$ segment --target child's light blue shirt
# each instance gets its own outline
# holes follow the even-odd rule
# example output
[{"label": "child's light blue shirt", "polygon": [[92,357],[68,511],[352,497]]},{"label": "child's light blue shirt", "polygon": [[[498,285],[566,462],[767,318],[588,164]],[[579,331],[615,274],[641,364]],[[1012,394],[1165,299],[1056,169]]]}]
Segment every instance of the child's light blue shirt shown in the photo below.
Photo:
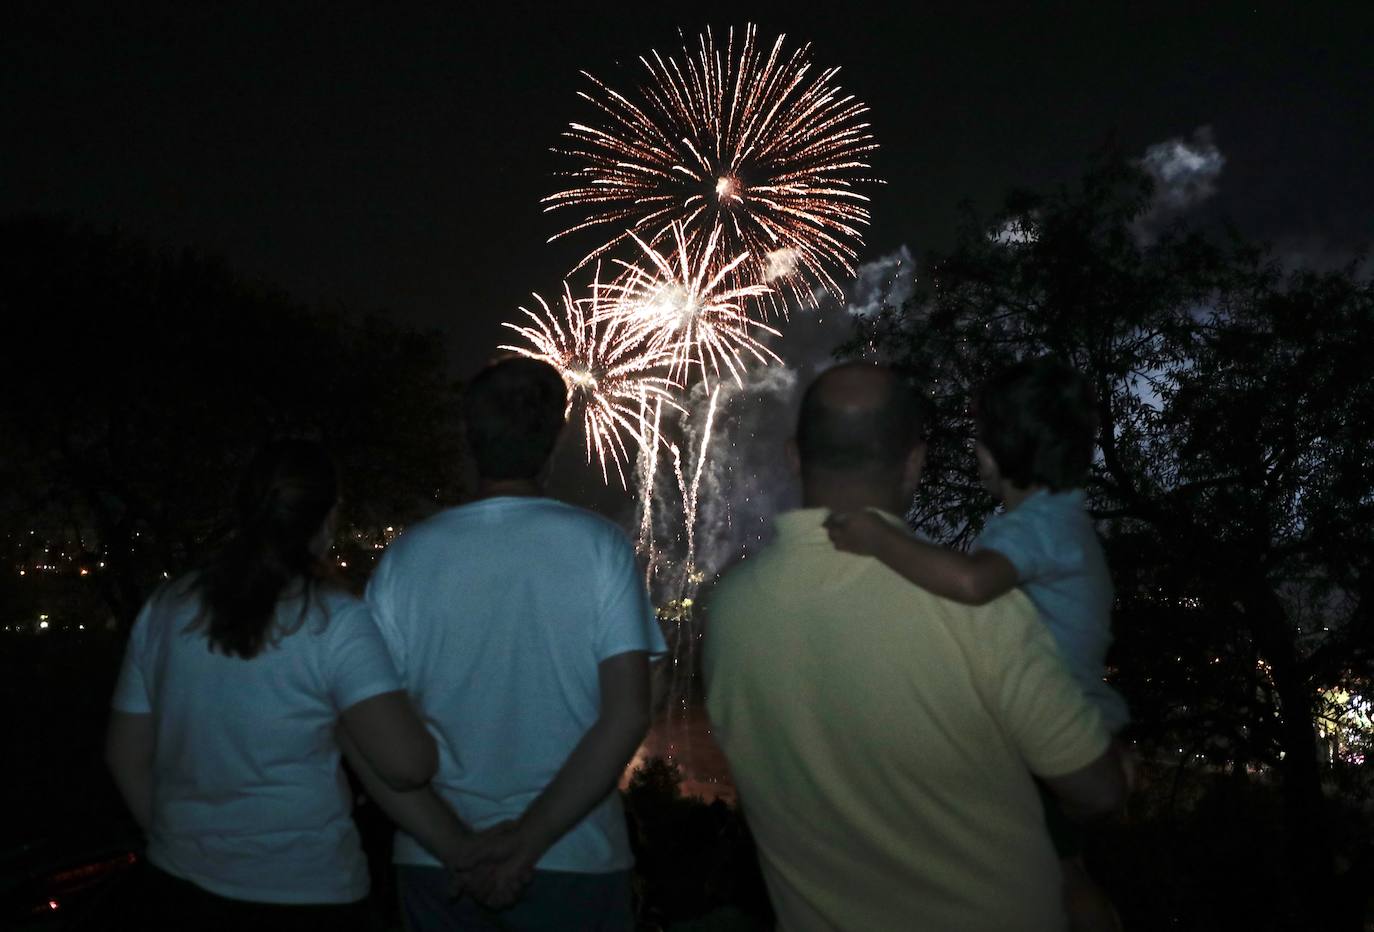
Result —
[{"label": "child's light blue shirt", "polygon": [[1077,489],[1058,493],[1037,490],[1014,510],[993,516],[973,546],[977,550],[994,550],[1008,559],[1017,571],[1019,585],[1036,607],[1056,641],[1069,668],[1091,702],[1098,707],[1110,732],[1117,732],[1130,720],[1125,701],[1102,678],[1106,653],[1112,641],[1111,620],[1113,589],[1103,550],[1085,506],[1085,492]]}]

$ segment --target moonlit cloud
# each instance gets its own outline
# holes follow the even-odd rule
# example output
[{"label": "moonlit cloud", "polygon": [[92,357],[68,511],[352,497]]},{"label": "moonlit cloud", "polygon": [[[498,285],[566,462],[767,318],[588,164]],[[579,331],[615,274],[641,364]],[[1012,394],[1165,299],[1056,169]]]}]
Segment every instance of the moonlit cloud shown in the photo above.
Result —
[{"label": "moonlit cloud", "polygon": [[1201,126],[1189,138],[1177,137],[1149,146],[1138,163],[1155,181],[1155,209],[1174,212],[1188,209],[1213,196],[1217,189],[1217,181],[1226,163],[1226,159],[1215,143],[1210,126]]},{"label": "moonlit cloud", "polygon": [[1039,233],[1034,216],[1018,216],[1007,220],[997,229],[988,234],[990,240],[1000,245],[1009,246],[1027,245],[1036,242],[1039,237]]},{"label": "moonlit cloud", "polygon": [[848,293],[847,309],[850,315],[866,317],[874,315],[885,307],[899,308],[913,295],[915,282],[913,259],[907,246],[903,245],[893,252],[861,266]]}]

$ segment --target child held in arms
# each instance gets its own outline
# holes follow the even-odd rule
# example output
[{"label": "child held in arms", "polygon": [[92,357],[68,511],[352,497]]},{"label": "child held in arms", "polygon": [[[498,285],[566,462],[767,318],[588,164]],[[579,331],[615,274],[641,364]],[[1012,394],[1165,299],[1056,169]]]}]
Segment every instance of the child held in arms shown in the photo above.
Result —
[{"label": "child held in arms", "polygon": [[[1039,611],[1073,674],[1114,735],[1130,720],[1124,700],[1103,681],[1104,659],[1112,639],[1110,626],[1113,590],[1103,550],[1087,510],[1081,485],[1090,468],[1097,430],[1094,395],[1086,380],[1074,369],[1048,357],[1018,362],[984,384],[975,399],[976,438],[974,447],[980,478],[986,490],[1003,504],[1003,512],[990,518],[970,553],[955,551],[918,539],[872,512],[834,514],[826,521],[832,541],[839,550],[875,557],[919,587],[964,604],[982,605],[1019,586]],[[1039,782],[1048,828],[1064,868],[1066,905],[1074,930],[1120,928],[1113,907],[1087,874],[1082,861],[1083,833]]]}]

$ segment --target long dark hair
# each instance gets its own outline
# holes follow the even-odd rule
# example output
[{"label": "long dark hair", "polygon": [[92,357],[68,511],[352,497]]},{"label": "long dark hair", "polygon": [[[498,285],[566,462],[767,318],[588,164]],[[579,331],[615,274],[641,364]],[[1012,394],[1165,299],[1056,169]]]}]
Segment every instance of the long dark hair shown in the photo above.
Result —
[{"label": "long dark hair", "polygon": [[228,541],[194,577],[193,584],[203,598],[201,612],[191,627],[206,629],[210,649],[249,659],[287,632],[273,631],[276,605],[289,585],[298,580],[303,583],[301,623],[323,573],[322,561],[311,551],[311,545],[338,499],[338,473],[334,463],[320,443],[303,440],[280,440],[267,445],[252,459],[240,482],[235,501],[234,527]]}]

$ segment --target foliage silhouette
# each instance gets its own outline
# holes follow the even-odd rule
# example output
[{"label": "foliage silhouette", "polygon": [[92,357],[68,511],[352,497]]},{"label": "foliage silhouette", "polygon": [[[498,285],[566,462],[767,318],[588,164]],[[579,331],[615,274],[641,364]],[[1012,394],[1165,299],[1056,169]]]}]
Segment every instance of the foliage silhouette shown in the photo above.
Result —
[{"label": "foliage silhouette", "polygon": [[14,530],[42,529],[34,538],[81,546],[80,561],[91,566],[108,612],[125,627],[162,574],[185,571],[214,539],[240,467],[260,442],[277,435],[315,436],[325,441],[341,464],[350,530],[342,535],[340,554],[370,555],[373,536],[422,514],[459,492],[460,461],[454,387],[448,380],[439,340],[338,310],[307,310],[282,295],[244,281],[220,261],[193,252],[163,253],[118,232],[95,232],[61,219],[25,215],[0,222],[0,313],[13,322],[0,392],[0,424],[9,454],[0,470],[0,520]]},{"label": "foliage silhouette", "polygon": [[[1281,779],[1286,911],[1292,922],[1335,921],[1335,858],[1313,718],[1327,688],[1367,686],[1374,671],[1374,380],[1367,349],[1374,344],[1374,287],[1352,267],[1332,272],[1286,271],[1272,253],[1227,234],[1146,229],[1152,183],[1137,167],[1109,152],[1077,183],[1046,193],[1013,192],[996,215],[983,219],[968,209],[955,247],[931,259],[929,283],[904,306],[861,320],[842,354],[881,354],[928,383],[939,415],[931,439],[928,473],[912,519],[921,530],[958,545],[975,536],[991,504],[980,491],[971,453],[970,391],[992,371],[1015,359],[1050,352],[1088,373],[1100,398],[1101,450],[1088,486],[1090,504],[1101,521],[1118,593],[1112,678],[1133,707],[1133,738],[1180,768],[1211,766],[1243,776],[1249,767],[1272,767]],[[1359,761],[1358,739],[1339,750]]]}]

